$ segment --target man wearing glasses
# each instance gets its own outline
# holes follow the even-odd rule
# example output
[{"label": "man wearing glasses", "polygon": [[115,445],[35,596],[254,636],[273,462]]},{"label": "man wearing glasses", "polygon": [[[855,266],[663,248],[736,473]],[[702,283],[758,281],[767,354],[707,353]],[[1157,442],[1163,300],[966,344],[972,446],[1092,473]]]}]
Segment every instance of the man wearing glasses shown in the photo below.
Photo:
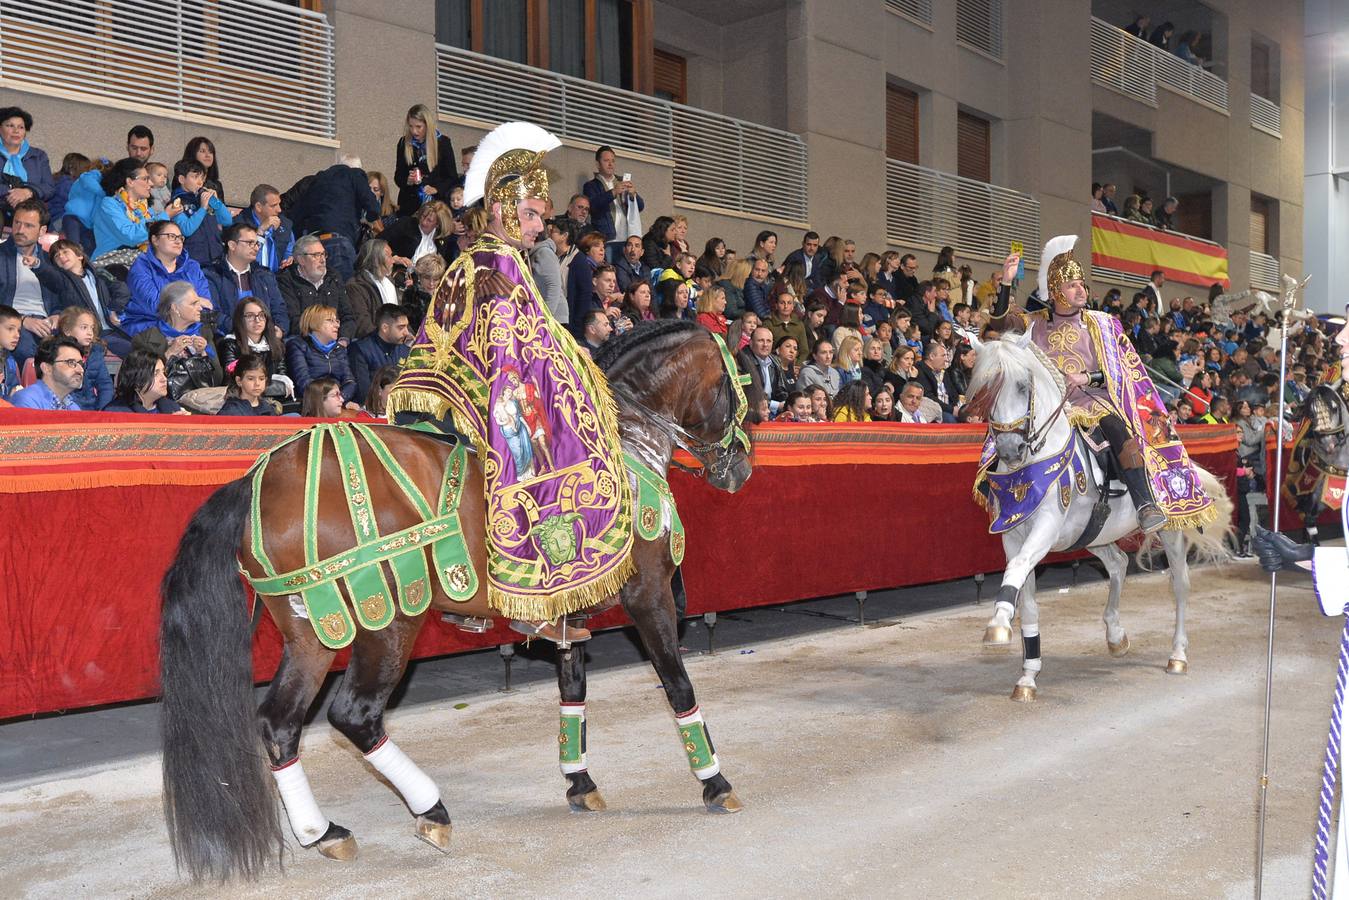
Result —
[{"label": "man wearing glasses", "polygon": [[901,257],[899,270],[895,273],[897,288],[895,299],[908,302],[918,294],[919,288],[919,281],[916,276],[918,269],[918,259],[912,254],[906,254]]},{"label": "man wearing glasses", "polygon": [[255,298],[265,304],[270,311],[277,330],[277,338],[284,338],[289,330],[291,321],[286,304],[273,273],[257,261],[261,241],[257,230],[253,225],[241,221],[230,225],[222,234],[225,253],[220,262],[205,271],[212,287],[211,293],[222,324],[231,322],[234,309],[242,299]]},{"label": "man wearing glasses", "polygon": [[[305,235],[295,240],[293,252],[294,265],[284,268],[275,278],[288,313],[288,320],[298,326],[303,309],[315,305],[328,306],[337,309],[341,324],[341,338],[349,340],[354,334],[355,318],[347,299],[344,283],[340,275],[329,267],[327,253],[320,238],[314,235]],[[298,333],[292,328],[291,335]]]},{"label": "man wearing glasses", "polygon": [[78,343],[67,335],[47,338],[38,348],[34,358],[39,380],[30,386],[15,393],[10,400],[14,407],[38,410],[67,411],[79,411],[79,406],[70,395],[82,386],[84,375],[84,359]]}]

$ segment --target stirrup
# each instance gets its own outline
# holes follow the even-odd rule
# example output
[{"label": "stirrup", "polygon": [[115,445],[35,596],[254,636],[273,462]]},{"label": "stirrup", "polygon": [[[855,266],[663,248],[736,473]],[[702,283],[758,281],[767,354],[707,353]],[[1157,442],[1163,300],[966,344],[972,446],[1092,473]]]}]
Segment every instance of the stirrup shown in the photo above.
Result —
[{"label": "stirrup", "polygon": [[442,614],[442,621],[454,625],[459,629],[466,632],[479,634],[485,633],[494,627],[494,619],[487,617],[463,616],[447,612]]},{"label": "stirrup", "polygon": [[590,639],[592,633],[583,627],[573,626],[567,623],[565,630],[559,622],[533,622],[521,620],[513,620],[510,625],[511,629],[531,637],[539,637],[557,644],[562,649],[566,649],[574,643],[579,643]]},{"label": "stirrup", "polygon": [[1139,529],[1145,535],[1153,534],[1163,529],[1167,523],[1167,517],[1154,502],[1141,507],[1137,510]]}]

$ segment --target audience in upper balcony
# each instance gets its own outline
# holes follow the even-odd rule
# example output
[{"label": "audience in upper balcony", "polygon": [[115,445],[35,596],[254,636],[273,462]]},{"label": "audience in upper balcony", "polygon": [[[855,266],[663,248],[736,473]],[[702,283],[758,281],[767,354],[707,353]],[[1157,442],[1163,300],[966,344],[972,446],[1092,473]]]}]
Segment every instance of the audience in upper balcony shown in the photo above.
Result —
[{"label": "audience in upper balcony", "polygon": [[[130,297],[122,323],[123,330],[133,337],[156,322],[163,288],[171,282],[186,282],[192,285],[198,295],[210,299],[214,292],[202,268],[185,252],[183,233],[177,222],[168,220],[158,220],[150,223],[146,230],[148,250],[135,258],[127,274],[127,281]],[[115,202],[116,198],[107,198]]]},{"label": "audience in upper balcony", "polygon": [[1117,186],[1113,183],[1103,183],[1102,201],[1108,214],[1118,216],[1120,213],[1114,199],[1117,192]]},{"label": "audience in upper balcony", "polygon": [[284,337],[290,330],[290,319],[286,303],[272,272],[258,261],[262,241],[259,234],[251,223],[240,221],[226,228],[222,237],[225,254],[216,265],[205,270],[206,277],[212,288],[216,308],[222,322],[232,321],[234,308],[240,300],[249,297],[255,297],[266,303],[279,337]]},{"label": "audience in upper balcony", "polygon": [[195,160],[180,160],[174,167],[175,188],[171,198],[179,200],[183,213],[178,225],[185,238],[184,249],[200,266],[209,267],[217,263],[224,253],[221,237],[222,230],[233,223],[233,217],[221,199],[210,189],[204,186],[207,175],[205,167]]},{"label": "audience in upper balcony", "polygon": [[1093,212],[1106,213],[1107,209],[1103,201],[1104,191],[1103,185],[1098,182],[1093,182],[1091,186],[1091,209]]},{"label": "audience in upper balcony", "polygon": [[676,222],[671,216],[658,216],[643,237],[643,262],[655,275],[674,264],[670,245],[676,238]]},{"label": "audience in upper balcony", "polygon": [[151,188],[150,177],[142,164],[130,157],[113,164],[102,177],[101,185],[104,196],[97,202],[93,212],[95,247],[92,254],[96,264],[128,266],[149,247],[148,224],[182,214],[182,202],[175,202],[163,213],[153,213],[148,206]]},{"label": "audience in upper balcony", "polygon": [[403,216],[412,216],[430,200],[448,201],[451,190],[459,181],[451,139],[438,130],[435,113],[426,104],[417,104],[409,109],[405,118],[405,129],[396,146],[394,181],[398,194],[396,204],[398,213]]},{"label": "audience in upper balcony", "polygon": [[1191,30],[1181,34],[1174,54],[1186,62],[1196,66],[1203,66],[1203,60],[1193,51],[1201,36],[1196,32]]},{"label": "audience in upper balcony", "polygon": [[1133,36],[1142,39],[1146,39],[1151,22],[1150,17],[1146,15],[1138,15],[1130,25],[1124,27],[1124,31]]},{"label": "audience in upper balcony", "polygon": [[126,157],[135,159],[143,165],[148,163],[154,152],[155,140],[153,132],[149,127],[142,124],[138,124],[131,127],[127,132],[125,145]]},{"label": "audience in upper balcony", "polygon": [[355,271],[356,245],[359,239],[362,219],[373,220],[381,215],[381,205],[371,190],[368,177],[362,167],[359,157],[344,155],[339,163],[317,173],[291,209],[291,215],[300,234],[318,233],[328,256],[328,264],[344,279],[350,279]]},{"label": "audience in upper balcony", "polygon": [[1169,44],[1174,32],[1174,26],[1171,22],[1167,21],[1154,28],[1148,39],[1149,43],[1163,50],[1169,50]]},{"label": "audience in upper balcony", "polygon": [[[588,222],[598,229],[606,245],[606,258],[611,262],[616,260],[629,237],[640,237],[640,214],[645,208],[645,202],[626,173],[621,178],[616,172],[616,154],[612,147],[605,145],[595,151],[596,170],[593,178],[583,185],[582,192],[587,203]],[[568,206],[568,216],[572,215],[572,207]],[[588,223],[579,222],[582,227]]]},{"label": "audience in upper balcony", "polygon": [[163,287],[158,303],[156,320],[148,327],[138,332],[133,340],[133,349],[144,349],[164,358],[169,385],[169,396],[176,401],[187,391],[205,387],[217,387],[223,384],[223,372],[214,343],[214,313],[209,298],[198,294],[191,283],[174,280]]},{"label": "audience in upper balcony", "polygon": [[264,183],[256,186],[250,194],[249,208],[241,217],[255,227],[260,242],[256,262],[274,274],[291,263],[294,243],[294,227],[292,222],[281,213],[280,193],[276,188]]},{"label": "audience in upper balcony", "polygon": [[1161,208],[1154,213],[1153,220],[1154,225],[1163,230],[1174,230],[1174,217],[1179,205],[1178,198],[1169,195],[1163,202]]},{"label": "audience in upper balcony", "polygon": [[130,299],[130,292],[126,285],[103,270],[93,267],[83,246],[71,240],[61,239],[51,245],[49,252],[52,262],[65,273],[70,291],[68,299],[72,305],[89,309],[97,318],[102,339],[112,353],[123,358],[130,351],[131,336],[121,328],[121,320]]}]

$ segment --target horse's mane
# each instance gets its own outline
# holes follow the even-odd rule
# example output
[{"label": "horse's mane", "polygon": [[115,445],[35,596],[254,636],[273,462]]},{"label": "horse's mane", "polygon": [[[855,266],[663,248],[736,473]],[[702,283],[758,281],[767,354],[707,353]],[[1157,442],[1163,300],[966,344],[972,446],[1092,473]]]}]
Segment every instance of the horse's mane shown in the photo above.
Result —
[{"label": "horse's mane", "polygon": [[641,323],[628,332],[611,338],[600,347],[593,355],[593,361],[606,374],[624,357],[636,350],[670,334],[692,332],[703,327],[694,321],[677,319],[661,319]]},{"label": "horse's mane", "polygon": [[972,397],[986,387],[1008,379],[1017,380],[1027,377],[1047,391],[1053,389],[1063,396],[1064,388],[1062,375],[1045,359],[1037,347],[1029,343],[1022,347],[1021,341],[1023,335],[1015,333],[1006,333],[999,340],[983,342],[978,349],[973,373],[967,392]]}]

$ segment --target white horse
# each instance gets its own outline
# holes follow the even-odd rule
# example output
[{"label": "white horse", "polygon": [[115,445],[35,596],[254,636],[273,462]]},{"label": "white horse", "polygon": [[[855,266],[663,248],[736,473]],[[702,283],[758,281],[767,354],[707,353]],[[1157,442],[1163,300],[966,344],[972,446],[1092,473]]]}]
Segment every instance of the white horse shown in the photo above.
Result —
[{"label": "white horse", "polygon": [[[991,393],[988,419],[993,432],[998,460],[992,472],[1003,473],[1062,454],[1072,443],[1088,474],[1084,493],[1071,483],[1064,499],[1053,489],[1030,515],[1002,535],[1007,565],[984,638],[986,648],[1010,644],[1012,619],[1020,594],[1023,672],[1012,693],[1012,700],[1029,701],[1036,699],[1036,677],[1040,670],[1039,613],[1035,595],[1035,567],[1048,553],[1072,549],[1083,536],[1101,494],[1101,472],[1063,409],[1065,393],[1061,375],[1040,360],[1026,334],[1007,334],[1001,340],[980,344],[969,392],[973,396],[983,388]],[[1183,675],[1188,669],[1185,609],[1189,587],[1188,550],[1195,549],[1199,558],[1213,560],[1225,557],[1224,537],[1230,529],[1232,505],[1222,485],[1209,472],[1197,467],[1203,492],[1214,501],[1219,518],[1205,530],[1163,531],[1147,540],[1159,540],[1166,553],[1176,606],[1175,630],[1166,672]],[[1119,619],[1119,600],[1129,557],[1115,543],[1137,531],[1137,511],[1126,492],[1108,500],[1108,516],[1086,548],[1103,562],[1109,576],[1109,596],[1103,616],[1109,653],[1119,658],[1129,651],[1129,638]]]}]

